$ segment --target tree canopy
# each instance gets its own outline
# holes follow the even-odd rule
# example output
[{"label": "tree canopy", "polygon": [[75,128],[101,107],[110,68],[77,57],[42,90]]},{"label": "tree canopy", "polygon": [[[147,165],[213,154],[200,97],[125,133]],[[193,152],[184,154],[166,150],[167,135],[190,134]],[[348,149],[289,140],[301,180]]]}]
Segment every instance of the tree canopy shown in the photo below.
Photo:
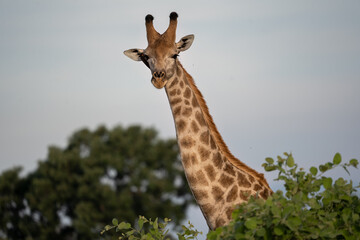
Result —
[{"label": "tree canopy", "polygon": [[101,228],[115,216],[119,216],[122,220],[134,223],[139,215],[145,215],[151,217],[171,217],[177,226],[185,216],[187,206],[192,203],[193,199],[187,185],[179,157],[177,144],[175,139],[160,139],[156,130],[137,126],[124,127],[118,126],[110,130],[102,126],[94,130],[84,129],[77,131],[69,138],[67,146],[63,148],[53,146],[49,147],[46,159],[39,162],[37,169],[24,177],[20,175],[21,171],[20,167],[8,170],[2,173],[0,177],[0,238],[13,239],[98,239]]}]

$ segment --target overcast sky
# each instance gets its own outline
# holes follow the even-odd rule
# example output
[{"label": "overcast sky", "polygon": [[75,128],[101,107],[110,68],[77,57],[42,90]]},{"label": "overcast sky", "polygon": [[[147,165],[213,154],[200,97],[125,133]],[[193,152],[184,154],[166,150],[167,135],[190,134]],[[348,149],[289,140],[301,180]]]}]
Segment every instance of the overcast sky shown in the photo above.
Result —
[{"label": "overcast sky", "polygon": [[[285,151],[291,151],[299,165],[307,169],[331,160],[336,152],[340,152],[345,160],[360,157],[360,1],[236,1],[120,1],[110,0],[20,1],[0,0],[0,172],[16,165],[23,165],[26,172],[36,169],[38,159],[45,159],[48,145],[65,146],[67,139],[75,130],[85,127],[93,129],[103,123],[110,128],[118,124],[125,126],[136,123],[155,127],[162,137],[176,137],[172,116],[164,90],[156,90],[150,82],[150,72],[143,64],[134,62],[123,55],[123,51],[130,48],[146,48],[144,17],[149,13],[153,14],[155,28],[160,32],[167,30],[169,13],[175,10],[179,13],[177,39],[188,34],[195,34],[195,41],[189,50],[181,54],[179,59],[195,80],[206,100],[217,127],[234,155],[252,167],[263,172],[261,165],[268,156],[275,157]],[[359,170],[352,172],[352,178],[357,184],[360,180]],[[266,174],[272,187],[279,188],[272,175]],[[195,226],[205,231],[204,222],[198,224],[196,219]],[[335,171],[333,176],[342,175],[341,171]]]}]

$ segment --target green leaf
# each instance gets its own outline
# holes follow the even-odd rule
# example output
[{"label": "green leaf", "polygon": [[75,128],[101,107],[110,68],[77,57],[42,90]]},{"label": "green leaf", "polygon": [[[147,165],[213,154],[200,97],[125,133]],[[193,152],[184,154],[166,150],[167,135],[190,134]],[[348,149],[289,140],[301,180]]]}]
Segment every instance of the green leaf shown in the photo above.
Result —
[{"label": "green leaf", "polygon": [[153,223],[153,225],[154,229],[158,229],[158,219],[157,217]]},{"label": "green leaf", "polygon": [[283,231],[280,227],[275,227],[274,230],[275,235],[281,236],[281,234],[282,236],[284,232]]},{"label": "green leaf", "polygon": [[[132,235],[128,237],[128,240],[131,240],[138,239],[138,238]],[[118,238],[121,239],[123,238]]]},{"label": "green leaf", "polygon": [[117,226],[119,230],[123,230],[130,229],[131,228],[131,224],[130,223],[122,222],[119,224],[117,225],[119,226]]},{"label": "green leaf", "polygon": [[328,170],[326,166],[324,165],[320,165],[319,168],[320,171],[323,172],[327,171]]},{"label": "green leaf", "polygon": [[127,232],[126,233],[127,236],[130,237],[137,231],[133,229],[134,230],[131,230]]},{"label": "green leaf", "polygon": [[351,164],[349,165],[355,166],[353,167],[357,168],[358,162],[358,160],[356,159],[351,159],[349,163]]},{"label": "green leaf", "polygon": [[[207,239],[211,240],[220,239],[219,236],[222,234],[223,228],[219,227],[221,228],[217,228],[213,231],[209,231],[209,233],[207,235]],[[179,234],[178,235],[179,237]]]},{"label": "green leaf", "polygon": [[[186,238],[182,235],[184,234],[177,233],[178,237],[178,240],[186,240]],[[211,233],[210,231],[209,233]],[[215,237],[214,239],[216,239]]]},{"label": "green leaf", "polygon": [[316,167],[312,167],[311,166],[310,171],[313,176],[316,176],[318,172],[317,168]]},{"label": "green leaf", "polygon": [[139,229],[141,231],[143,227],[144,222],[143,218],[140,217],[138,221]]},{"label": "green leaf", "polygon": [[293,168],[295,164],[294,161],[294,157],[293,159],[292,155],[290,155],[287,160],[286,162],[287,166],[291,168],[292,166]]},{"label": "green leaf", "polygon": [[343,178],[339,178],[335,181],[335,185],[338,187],[345,187],[343,186],[347,183],[346,182]]},{"label": "green leaf", "polygon": [[274,162],[273,158],[268,157],[265,159],[266,161],[267,162],[270,164],[273,164]]},{"label": "green leaf", "polygon": [[344,221],[345,221],[346,223],[349,218],[351,214],[351,209],[349,208],[345,208],[342,212],[341,216]]},{"label": "green leaf", "polygon": [[290,228],[293,230],[295,230],[300,224],[301,226],[301,221],[299,217],[292,216],[294,217],[289,217],[287,220],[287,224],[289,227]]},{"label": "green leaf", "polygon": [[336,153],[333,159],[333,164],[337,165],[341,163],[341,155],[338,153]]},{"label": "green leaf", "polygon": [[252,230],[256,228],[257,224],[256,218],[250,218],[245,221],[245,225],[248,229]]},{"label": "green leaf", "polygon": [[265,166],[264,170],[265,168],[265,171],[269,171],[268,172],[276,170],[276,166],[267,166],[269,165]]},{"label": "green leaf", "polygon": [[113,228],[113,226],[107,225],[105,227],[105,231],[107,231]]},{"label": "green leaf", "polygon": [[323,180],[323,184],[324,188],[328,190],[329,189],[332,187],[332,178],[324,178]]},{"label": "green leaf", "polygon": [[118,225],[118,220],[115,218],[113,218],[112,223],[115,227],[116,226]]},{"label": "green leaf", "polygon": [[256,235],[260,237],[264,237],[266,235],[266,231],[265,228],[261,228],[257,230]]},{"label": "green leaf", "polygon": [[343,195],[339,197],[341,198],[339,199],[347,201],[351,201],[351,196],[347,195]]}]

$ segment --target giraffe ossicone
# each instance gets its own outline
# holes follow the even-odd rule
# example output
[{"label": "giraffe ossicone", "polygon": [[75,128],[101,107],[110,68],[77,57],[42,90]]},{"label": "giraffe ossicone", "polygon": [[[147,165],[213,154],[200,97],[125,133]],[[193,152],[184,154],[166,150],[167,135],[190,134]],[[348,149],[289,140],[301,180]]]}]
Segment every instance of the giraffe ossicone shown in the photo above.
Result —
[{"label": "giraffe ossicone", "polygon": [[188,35],[175,42],[178,15],[172,11],[168,29],[162,34],[157,33],[153,25],[154,16],[146,15],[145,21],[148,44],[147,49],[129,49],[123,54],[136,61],[141,61],[151,70],[151,83],[158,89],[165,88],[175,123],[177,139],[180,150],[182,162],[187,180],[191,190],[205,218],[210,229],[225,225],[230,221],[232,212],[235,206],[248,200],[250,196],[254,196],[266,199],[272,192],[264,176],[248,166],[233,156],[226,145],[218,131],[209,112],[207,105],[201,93],[195,84],[193,79],[185,70],[177,58],[180,52],[189,49],[194,39],[194,35]]}]

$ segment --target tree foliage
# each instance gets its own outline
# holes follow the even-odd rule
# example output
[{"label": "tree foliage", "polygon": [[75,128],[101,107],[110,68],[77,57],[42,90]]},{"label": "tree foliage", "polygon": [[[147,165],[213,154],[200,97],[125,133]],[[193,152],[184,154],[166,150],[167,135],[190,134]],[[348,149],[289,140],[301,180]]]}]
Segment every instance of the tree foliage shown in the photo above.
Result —
[{"label": "tree foliage", "polygon": [[360,200],[358,196],[354,194],[359,186],[353,187],[352,183],[340,178],[334,180],[330,177],[323,176],[328,171],[336,167],[342,166],[347,172],[349,167],[357,167],[358,162],[355,158],[346,163],[341,165],[341,155],[337,153],[334,157],[332,162],[328,162],[318,167],[310,167],[309,172],[307,172],[296,164],[292,155],[285,153],[285,157],[279,156],[276,163],[272,158],[267,158],[263,165],[266,171],[278,171],[278,176],[277,180],[284,182],[285,194],[279,190],[266,200],[251,198],[248,203],[240,205],[233,213],[233,219],[229,225],[218,229],[208,234],[208,239],[212,240],[217,239],[359,239],[360,233]]},{"label": "tree foliage", "polygon": [[154,129],[137,126],[126,128],[119,126],[111,130],[102,126],[93,131],[86,129],[79,130],[70,137],[67,146],[63,148],[53,146],[49,148],[46,160],[40,161],[36,170],[24,177],[20,177],[21,167],[5,171],[0,177],[0,238],[13,239],[94,239],[99,237],[99,233],[103,226],[116,215],[133,224],[139,215],[144,215],[155,218],[171,217],[177,225],[184,218],[187,206],[193,201],[184,176],[178,152],[177,141],[173,139],[161,140]]}]

